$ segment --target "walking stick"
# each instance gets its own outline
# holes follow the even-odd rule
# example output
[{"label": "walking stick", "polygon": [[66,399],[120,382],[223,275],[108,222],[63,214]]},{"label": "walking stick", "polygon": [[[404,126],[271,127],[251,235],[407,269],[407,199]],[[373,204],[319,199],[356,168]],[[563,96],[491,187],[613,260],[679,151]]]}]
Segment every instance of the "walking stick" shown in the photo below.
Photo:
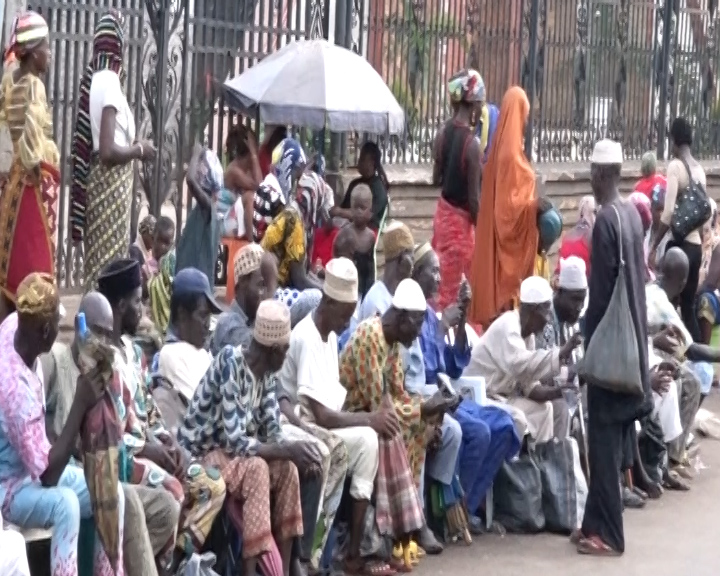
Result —
[{"label": "walking stick", "polygon": [[589,458],[588,449],[588,445],[585,425],[583,405],[582,399],[582,395],[579,391],[578,396],[578,403],[576,411],[577,416],[579,413],[580,431],[581,439],[583,446],[583,450],[586,478],[589,485],[590,479]]}]

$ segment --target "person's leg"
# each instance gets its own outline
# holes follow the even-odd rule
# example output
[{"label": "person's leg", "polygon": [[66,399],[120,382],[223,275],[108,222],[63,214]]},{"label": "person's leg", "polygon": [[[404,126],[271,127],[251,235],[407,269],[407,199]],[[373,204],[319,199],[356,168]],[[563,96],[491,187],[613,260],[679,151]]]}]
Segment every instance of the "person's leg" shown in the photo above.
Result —
[{"label": "person's leg", "polygon": [[553,434],[555,438],[562,439],[567,437],[569,429],[569,419],[570,421],[569,407],[565,398],[559,398],[551,401],[553,408]]},{"label": "person's leg", "polygon": [[680,367],[680,376],[678,380],[679,389],[678,390],[679,397],[680,419],[682,430],[681,435],[668,445],[668,457],[671,462],[671,466],[683,463],[686,447],[687,438],[691,431],[693,423],[699,407],[701,394],[701,388],[700,381],[687,363]]},{"label": "person's leg", "polygon": [[29,484],[16,490],[8,497],[3,511],[5,520],[21,528],[53,529],[50,551],[50,576],[77,576],[78,550],[78,540],[80,525],[80,507],[77,496],[71,489],[63,487],[44,488],[38,484]]},{"label": "person's leg", "polygon": [[349,543],[347,558],[348,571],[352,573],[357,572],[361,567],[360,548],[364,532],[366,511],[372,495],[379,462],[378,439],[376,432],[368,427],[351,427],[332,431],[342,439],[347,449],[349,459],[348,474],[351,478],[350,493],[352,500],[352,507]]},{"label": "person's leg", "polygon": [[[180,505],[174,497],[163,488],[154,488],[142,486],[134,486],[126,485],[126,498],[129,491],[134,492],[141,503],[146,527],[152,549],[153,556],[159,555],[170,539],[174,539],[178,528],[181,511]],[[126,535],[128,530],[126,522]],[[126,519],[128,515],[126,510]]]},{"label": "person's leg", "polygon": [[152,544],[150,540],[149,526],[146,530],[146,517],[141,500],[133,485],[123,484],[123,488],[125,496],[125,514],[124,521],[125,531],[123,545],[123,549],[125,561],[126,576],[158,576]]},{"label": "person's leg", "polygon": [[184,555],[190,555],[200,550],[204,544],[221,509],[226,496],[226,485],[218,470],[211,467],[204,467],[196,461],[189,465],[185,475],[184,486],[185,499],[180,517],[180,527],[176,543],[176,549]]},{"label": "person's leg", "polygon": [[689,263],[689,269],[687,281],[683,290],[680,296],[680,304],[682,320],[695,342],[702,342],[702,337],[698,322],[696,309],[697,293],[700,269],[702,262],[702,247],[699,245],[691,244],[684,242],[681,247],[688,257]]},{"label": "person's leg", "polygon": [[527,430],[533,440],[537,443],[543,443],[552,440],[554,433],[554,415],[553,404],[550,402],[537,402],[522,397],[518,397],[508,401],[512,406],[519,409],[523,412],[527,422]]},{"label": "person's leg", "polygon": [[272,497],[272,511],[270,515],[275,538],[282,557],[285,576],[289,576],[291,567],[291,557],[292,543],[295,538],[303,535],[303,522],[300,498],[300,489],[298,472],[296,466],[288,460],[275,460],[268,465],[269,471],[270,490]]},{"label": "person's leg", "polygon": [[[118,505],[118,533],[120,546],[118,551],[117,570],[113,568],[112,564],[106,553],[97,533],[95,539],[94,572],[95,576],[124,576],[123,542],[124,536],[124,512],[125,504],[124,493],[121,483],[117,483]],[[67,488],[73,491],[77,498],[81,518],[88,519],[93,517],[93,509],[90,496],[82,468],[70,465],[66,468],[59,480],[58,487]]]},{"label": "person's leg", "polygon": [[623,425],[618,423],[609,424],[602,421],[594,410],[589,408],[588,445],[591,481],[589,488],[582,528],[582,537],[587,538],[598,538],[615,552],[621,554],[624,550],[624,539],[622,513],[622,501],[620,489],[620,472],[622,464],[623,436]]}]

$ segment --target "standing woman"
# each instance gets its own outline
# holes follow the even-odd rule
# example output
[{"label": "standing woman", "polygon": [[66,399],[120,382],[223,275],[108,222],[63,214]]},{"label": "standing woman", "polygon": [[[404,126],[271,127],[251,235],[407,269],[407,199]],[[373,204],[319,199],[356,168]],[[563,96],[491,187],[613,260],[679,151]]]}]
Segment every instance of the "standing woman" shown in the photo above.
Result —
[{"label": "standing woman", "polygon": [[524,131],[530,109],[527,95],[521,87],[513,86],[504,94],[497,130],[488,161],[483,170],[482,185],[474,251],[471,268],[472,300],[468,318],[470,322],[487,327],[501,312],[511,309],[516,303],[521,282],[533,274],[538,248],[539,235],[537,222],[538,204],[534,171],[524,153]]},{"label": "standing woman", "polygon": [[92,58],[82,78],[79,90],[79,101],[76,125],[72,146],[73,171],[71,217],[73,241],[84,242],[84,271],[86,292],[93,289],[100,272],[111,261],[127,256],[134,172],[133,160],[151,160],[156,156],[153,143],[146,141],[135,143],[135,120],[122,88],[124,35],[122,17],[118,12],[112,10],[100,18],[95,29]]},{"label": "standing woman", "polygon": [[437,136],[434,146],[433,184],[443,187],[434,218],[432,246],[439,258],[441,279],[438,294],[437,308],[439,312],[456,301],[463,275],[469,276],[471,260],[475,243],[475,224],[477,220],[480,199],[481,171],[480,165],[482,152],[480,139],[475,138],[475,125],[482,113],[485,97],[485,85],[478,72],[474,70],[463,70],[452,77],[448,85],[455,112],[453,117]]},{"label": "standing woman", "polygon": [[7,125],[13,145],[13,158],[9,174],[0,193],[0,322],[15,309],[16,291],[21,281],[33,271],[54,275],[56,218],[55,207],[58,195],[59,171],[59,154],[52,137],[52,121],[47,105],[44,85],[39,76],[46,72],[50,55],[47,22],[36,12],[26,12],[15,19],[6,58],[6,70],[0,89],[0,124]]}]

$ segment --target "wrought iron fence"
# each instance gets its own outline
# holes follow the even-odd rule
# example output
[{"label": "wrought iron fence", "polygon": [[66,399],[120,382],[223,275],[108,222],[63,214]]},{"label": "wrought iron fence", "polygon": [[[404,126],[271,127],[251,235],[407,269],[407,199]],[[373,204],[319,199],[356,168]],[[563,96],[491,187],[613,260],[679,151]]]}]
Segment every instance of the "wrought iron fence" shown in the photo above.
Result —
[{"label": "wrought iron fence", "polygon": [[[62,189],[59,209],[58,266],[62,286],[80,286],[82,253],[70,246],[67,222],[70,172],[69,155],[80,74],[90,55],[93,29],[99,14],[112,5],[126,13],[128,50],[126,92],[136,112],[139,136],[155,139],[159,160],[143,165],[134,198],[132,231],[136,224],[141,204],[157,215],[166,200],[173,199],[176,223],[180,229],[189,200],[183,192],[184,167],[196,140],[222,152],[228,127],[238,121],[262,129],[256,118],[239,118],[225,105],[221,85],[226,78],[237,74],[293,39],[323,37],[350,48],[367,58],[381,75],[406,111],[406,131],[401,137],[379,138],[387,162],[430,163],[435,134],[449,116],[446,82],[455,71],[466,66],[477,68],[485,79],[489,102],[499,104],[507,87],[519,83],[526,89],[532,107],[526,135],[526,153],[536,162],[586,161],[593,143],[605,134],[621,140],[630,159],[650,149],[666,156],[668,123],[679,114],[690,119],[696,127],[696,149],[700,158],[720,158],[720,109],[716,79],[720,68],[720,30],[717,0],[424,0],[40,0],[31,0],[30,5],[49,19],[54,63],[47,79],[48,95],[53,111],[57,141],[62,153]],[[366,135],[307,134],[297,130],[305,145],[324,148],[337,160],[351,163]]]}]

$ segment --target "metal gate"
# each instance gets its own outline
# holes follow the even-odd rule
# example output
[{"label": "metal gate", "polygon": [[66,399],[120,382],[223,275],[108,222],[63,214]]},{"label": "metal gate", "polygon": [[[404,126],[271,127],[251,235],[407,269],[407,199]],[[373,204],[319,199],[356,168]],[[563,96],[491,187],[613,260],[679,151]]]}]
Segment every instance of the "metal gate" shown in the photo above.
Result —
[{"label": "metal gate", "polygon": [[[69,154],[80,75],[90,55],[93,28],[98,17],[110,4],[125,13],[127,25],[127,95],[136,112],[139,138],[153,138],[158,148],[158,161],[144,164],[134,194],[132,231],[142,204],[157,215],[166,199],[172,199],[179,230],[189,201],[183,192],[184,168],[196,140],[209,145],[221,155],[228,126],[240,120],[259,128],[254,118],[239,119],[224,105],[221,83],[293,39],[322,36],[364,55],[381,75],[406,111],[406,131],[401,137],[379,138],[386,162],[430,163],[435,134],[449,116],[446,83],[456,70],[468,66],[478,69],[485,79],[489,102],[499,104],[508,86],[522,84],[532,105],[525,142],[527,155],[537,162],[587,161],[593,143],[605,134],[622,141],[627,158],[636,158],[649,149],[666,157],[668,123],[679,114],[686,117],[696,126],[696,154],[701,158],[720,158],[720,114],[717,79],[720,66],[720,35],[718,0],[387,0],[31,0],[30,6],[48,17],[54,62],[46,83],[63,162],[57,258],[60,284],[67,289],[81,285],[82,252],[71,245],[67,225],[70,171]],[[333,158],[352,158],[364,135],[301,134],[305,144],[329,147]]]}]

